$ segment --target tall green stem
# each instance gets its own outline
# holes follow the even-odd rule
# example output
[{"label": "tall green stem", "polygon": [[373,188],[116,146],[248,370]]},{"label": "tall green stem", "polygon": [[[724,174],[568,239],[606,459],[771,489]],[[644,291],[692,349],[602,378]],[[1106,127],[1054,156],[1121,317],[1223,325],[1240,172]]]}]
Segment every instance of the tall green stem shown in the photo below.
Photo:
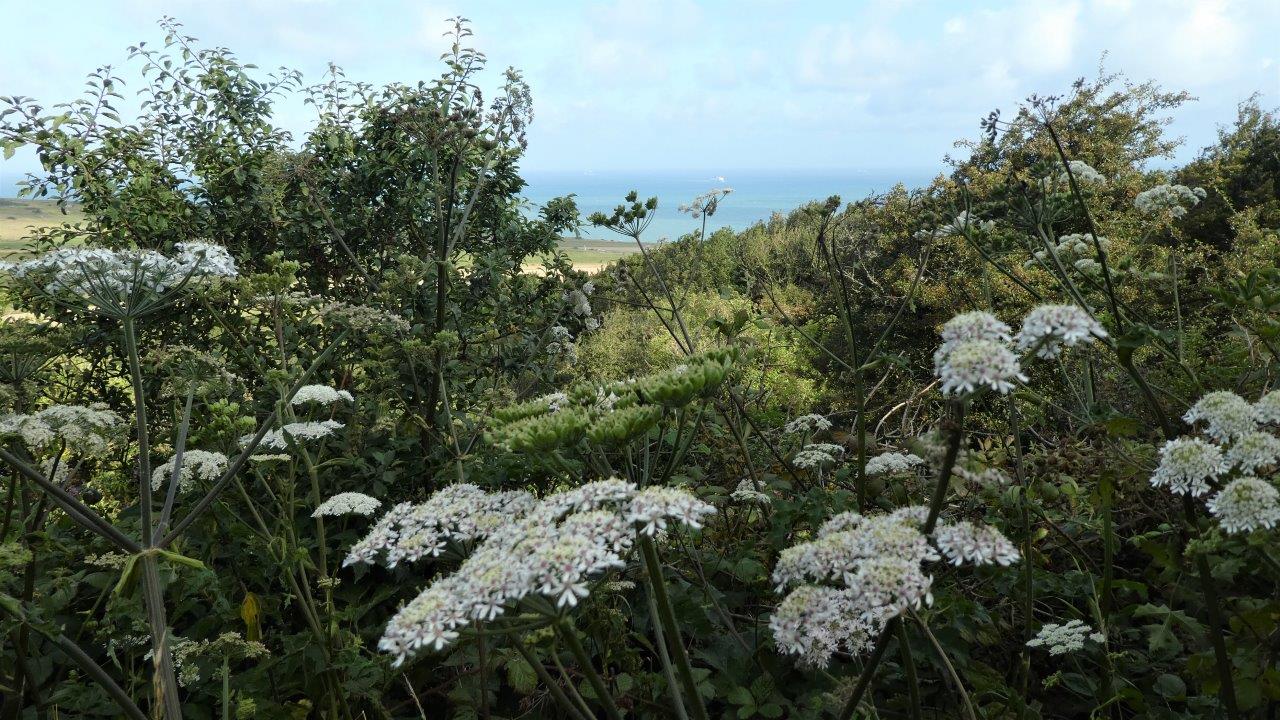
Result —
[{"label": "tall green stem", "polygon": [[594,690],[598,700],[604,708],[607,715],[611,720],[622,720],[622,716],[613,699],[610,691],[603,679],[592,665],[591,659],[577,638],[576,631],[570,622],[562,620],[560,624],[561,636],[578,663],[581,670]]},{"label": "tall green stem", "polygon": [[647,536],[641,535],[639,542],[642,555],[659,614],[673,659],[694,717],[698,720],[708,720],[708,716],[697,689],[689,659],[682,640],[671,603],[667,594],[661,566],[653,540]]},{"label": "tall green stem", "polygon": [[[1023,637],[1032,637],[1034,598],[1032,555],[1033,534],[1029,510],[1029,481],[1026,475],[1023,456],[1020,417],[1018,413],[1015,398],[1011,394],[1008,399],[1010,429],[1013,435],[1014,463],[1016,479],[1021,489],[1019,500],[1020,518],[1024,535],[1022,552],[1023,590]],[[1032,676],[1030,649],[1025,644],[1020,647],[1021,685],[1021,696],[1027,698]],[[1019,707],[1019,718],[1023,715],[1025,704]]]},{"label": "tall green stem", "polygon": [[911,648],[909,635],[905,623],[897,623],[897,634],[901,658],[907,681],[912,720],[923,720],[922,709],[919,685],[916,668]]}]

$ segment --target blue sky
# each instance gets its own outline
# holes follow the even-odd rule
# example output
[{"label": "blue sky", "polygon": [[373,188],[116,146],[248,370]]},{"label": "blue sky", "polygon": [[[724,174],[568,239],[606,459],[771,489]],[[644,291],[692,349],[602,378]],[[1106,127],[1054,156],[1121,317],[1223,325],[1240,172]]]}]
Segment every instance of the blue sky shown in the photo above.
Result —
[{"label": "blue sky", "polygon": [[[206,44],[232,47],[242,59],[268,68],[287,64],[316,82],[331,59],[353,78],[377,83],[437,76],[447,18],[463,12],[472,20],[475,45],[487,53],[495,71],[511,64],[523,70],[534,91],[535,115],[525,169],[599,172],[698,169],[935,169],[957,139],[978,135],[978,119],[997,106],[1010,111],[1026,94],[1064,92],[1075,77],[1094,74],[1105,50],[1108,68],[1191,92],[1200,99],[1177,113],[1172,132],[1188,137],[1184,158],[1213,139],[1216,125],[1231,120],[1236,104],[1256,90],[1266,106],[1280,106],[1280,6],[1276,0],[1027,0],[1019,2],[708,0],[521,1],[435,0],[404,2],[321,0],[136,0],[42,3],[0,0],[0,95],[30,95],[49,105],[79,93],[85,73],[111,62],[130,80],[125,47],[140,41],[161,42],[155,19],[172,14]],[[307,127],[308,110],[291,104],[280,109],[280,122],[295,131]],[[0,166],[0,188],[35,163],[28,154]]]}]

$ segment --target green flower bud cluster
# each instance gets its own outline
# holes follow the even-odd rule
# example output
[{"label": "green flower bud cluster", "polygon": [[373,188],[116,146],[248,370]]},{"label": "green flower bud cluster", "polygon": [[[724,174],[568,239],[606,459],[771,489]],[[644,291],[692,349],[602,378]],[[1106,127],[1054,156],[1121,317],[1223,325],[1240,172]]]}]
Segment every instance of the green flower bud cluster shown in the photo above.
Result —
[{"label": "green flower bud cluster", "polygon": [[645,435],[660,422],[666,410],[683,407],[696,399],[710,396],[723,384],[740,353],[734,349],[717,349],[689,358],[685,364],[671,370],[637,379],[603,384],[581,383],[562,393],[555,393],[497,410],[493,413],[498,425],[487,434],[490,442],[515,452],[548,451],[573,446],[585,437],[593,445],[611,447],[623,445]]}]

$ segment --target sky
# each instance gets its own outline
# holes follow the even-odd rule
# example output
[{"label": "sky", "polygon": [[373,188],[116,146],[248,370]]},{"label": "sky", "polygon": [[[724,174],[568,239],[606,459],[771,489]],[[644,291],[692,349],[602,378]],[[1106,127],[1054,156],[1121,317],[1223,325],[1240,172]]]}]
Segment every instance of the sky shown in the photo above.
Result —
[{"label": "sky", "polygon": [[[1175,113],[1172,132],[1189,140],[1180,160],[1213,141],[1216,127],[1233,119],[1237,103],[1258,91],[1265,107],[1280,107],[1280,3],[1275,0],[1029,0],[1002,2],[899,0],[601,0],[555,1],[420,0],[415,2],[330,0],[61,0],[55,8],[25,0],[0,0],[0,95],[27,95],[49,106],[79,94],[86,73],[110,63],[126,81],[137,75],[125,48],[142,40],[158,46],[164,37],[154,22],[168,14],[206,45],[226,46],[263,69],[287,65],[317,83],[331,60],[344,68],[350,78],[376,83],[411,82],[439,75],[447,19],[465,12],[475,33],[471,43],[488,55],[496,88],[498,72],[509,65],[521,70],[532,88],[535,113],[525,171],[585,173],[755,169],[783,171],[914,170],[938,168],[956,140],[977,137],[979,120],[995,107],[1010,113],[1027,94],[1064,94],[1076,77],[1096,75],[1101,61],[1135,80],[1154,79],[1168,89],[1187,90],[1198,99]],[[0,189],[36,165],[33,155],[24,152],[0,166]],[[309,126],[310,110],[291,104],[280,108],[278,123],[299,133]]]}]

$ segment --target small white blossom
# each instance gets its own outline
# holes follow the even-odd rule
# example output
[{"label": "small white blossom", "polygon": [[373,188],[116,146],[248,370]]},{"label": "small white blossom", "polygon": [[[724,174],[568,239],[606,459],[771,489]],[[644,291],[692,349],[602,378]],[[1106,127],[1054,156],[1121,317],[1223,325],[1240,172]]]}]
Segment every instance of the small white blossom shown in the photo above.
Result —
[{"label": "small white blossom", "polygon": [[[1085,184],[1106,185],[1106,179],[1101,173],[1083,161],[1079,160],[1072,160],[1068,163],[1071,173],[1079,183]],[[1068,182],[1068,173],[1064,170],[1059,173],[1058,178],[1061,182]]]},{"label": "small white blossom", "polygon": [[1263,396],[1258,402],[1254,404],[1255,416],[1259,423],[1276,424],[1280,424],[1280,390],[1275,390]]},{"label": "small white blossom", "polygon": [[771,496],[761,490],[757,490],[754,482],[749,478],[741,480],[729,497],[738,502],[753,504],[766,505],[771,504],[772,500]]},{"label": "small white blossom", "polygon": [[[183,452],[182,467],[179,477],[179,491],[186,492],[193,488],[197,480],[208,482],[213,482],[220,478],[227,468],[229,463],[228,457],[220,452],[191,449]],[[152,490],[159,490],[170,477],[173,471],[175,456],[159,466],[152,473]]]},{"label": "small white blossom", "polygon": [[1002,343],[992,340],[970,340],[959,343],[946,351],[940,348],[935,357],[936,372],[942,383],[942,393],[947,394],[971,393],[981,388],[988,387],[1003,394],[1013,390],[1017,381],[1027,381],[1026,376],[1022,373],[1017,356]]},{"label": "small white blossom", "polygon": [[1256,477],[1246,476],[1233,480],[1207,502],[1207,507],[1227,533],[1245,533],[1264,528],[1271,529],[1280,521],[1280,494],[1273,485]]},{"label": "small white blossom", "polygon": [[1167,213],[1174,218],[1179,218],[1185,215],[1189,207],[1196,205],[1206,197],[1206,191],[1202,188],[1192,188],[1182,185],[1162,184],[1140,193],[1135,197],[1134,204],[1139,211],[1152,215]]},{"label": "small white blossom", "polygon": [[1259,468],[1275,465],[1280,458],[1280,439],[1268,433],[1260,431],[1252,431],[1239,436],[1225,454],[1228,465],[1235,467],[1246,473],[1252,473]]},{"label": "small white blossom", "polygon": [[345,390],[340,390],[324,385],[307,385],[300,388],[293,397],[292,404],[296,406],[309,404],[332,405],[340,401],[353,402],[354,398],[351,393]]},{"label": "small white blossom", "polygon": [[1036,347],[1036,355],[1042,358],[1050,359],[1059,356],[1063,347],[1071,347],[1094,338],[1105,338],[1108,334],[1101,325],[1080,307],[1073,305],[1042,305],[1033,309],[1025,318],[1016,339],[1016,347],[1022,352]]},{"label": "small white blossom", "polygon": [[969,341],[983,341],[1006,342],[1011,339],[1011,328],[987,311],[969,311],[955,316],[944,324],[940,333],[944,342],[940,350],[948,352],[957,345]]},{"label": "small white blossom", "polygon": [[54,405],[31,415],[10,415],[0,418],[0,436],[17,436],[32,449],[44,449],[59,439],[73,452],[89,456],[99,456],[107,451],[111,440],[118,436],[124,428],[123,419],[104,404],[96,403],[88,406],[72,405]]},{"label": "small white blossom", "polygon": [[868,476],[906,472],[919,465],[924,463],[923,459],[913,454],[907,454],[895,452],[889,452],[877,456],[867,461],[865,471]]},{"label": "small white blossom", "polygon": [[1258,421],[1254,406],[1238,395],[1229,391],[1212,391],[1201,397],[1188,411],[1183,417],[1184,421],[1192,425],[1202,421],[1207,423],[1206,434],[1220,442],[1224,442],[1256,430]]},{"label": "small white blossom", "polygon": [[1160,464],[1149,481],[1156,487],[1166,487],[1175,494],[1189,494],[1197,497],[1205,495],[1209,490],[1208,483],[1226,471],[1227,467],[1221,448],[1197,438],[1178,438],[1166,442],[1160,451]]},{"label": "small white blossom", "polygon": [[967,521],[940,525],[936,530],[934,537],[938,547],[953,564],[959,565],[965,562],[981,565],[996,564],[1007,566],[1019,560],[1020,554],[1016,547],[996,528],[989,526],[979,526]]},{"label": "small white blossom", "polygon": [[811,433],[828,430],[832,426],[831,422],[821,415],[817,414],[807,414],[798,417],[788,422],[784,427],[784,434],[792,434]]},{"label": "small white blossom", "polygon": [[[280,450],[288,449],[290,439],[299,443],[323,438],[331,435],[336,431],[343,428],[345,424],[332,420],[325,420],[316,422],[298,422],[286,424],[279,429],[269,431],[264,435],[259,447]],[[246,445],[253,439],[254,435],[250,434],[241,437],[241,444]]]},{"label": "small white blossom", "polygon": [[1034,638],[1025,643],[1029,647],[1047,647],[1050,654],[1056,656],[1081,651],[1084,647],[1085,641],[1091,639],[1100,642],[1099,638],[1100,634],[1095,632],[1081,620],[1075,619],[1063,624],[1050,623],[1043,626]]},{"label": "small white blossom", "polygon": [[335,516],[350,514],[369,516],[381,505],[381,501],[367,495],[357,492],[344,492],[332,496],[319,505],[312,514],[312,517]]}]

